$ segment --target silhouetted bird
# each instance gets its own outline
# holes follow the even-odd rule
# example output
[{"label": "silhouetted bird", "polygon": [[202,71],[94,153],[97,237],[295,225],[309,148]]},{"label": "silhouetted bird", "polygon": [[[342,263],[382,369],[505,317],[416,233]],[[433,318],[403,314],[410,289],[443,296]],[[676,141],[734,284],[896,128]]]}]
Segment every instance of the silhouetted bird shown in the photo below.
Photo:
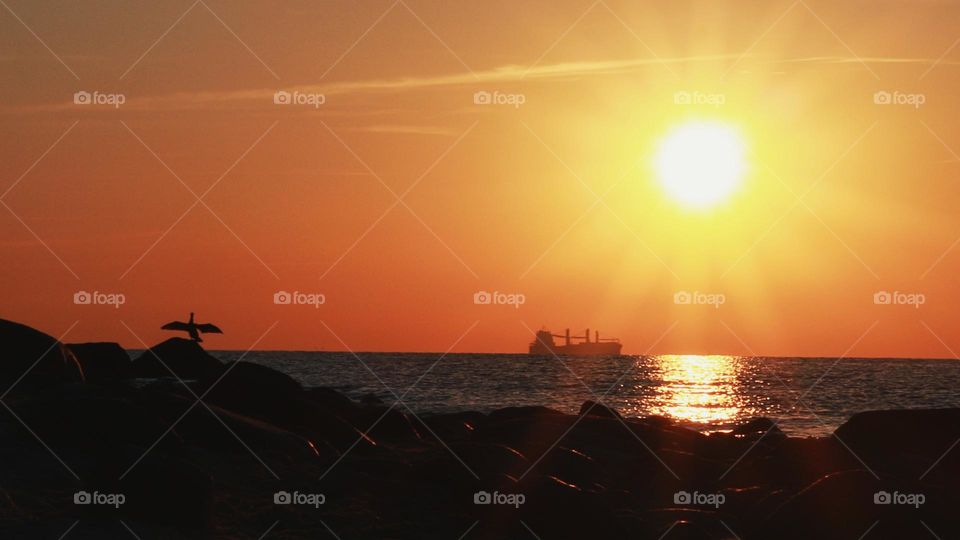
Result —
[{"label": "silhouetted bird", "polygon": [[221,329],[214,325],[209,323],[201,324],[194,323],[194,313],[191,311],[189,321],[185,323],[184,322],[176,321],[165,324],[161,328],[165,330],[175,330],[187,332],[192,340],[198,342],[204,341],[200,337],[199,333],[223,333]]}]

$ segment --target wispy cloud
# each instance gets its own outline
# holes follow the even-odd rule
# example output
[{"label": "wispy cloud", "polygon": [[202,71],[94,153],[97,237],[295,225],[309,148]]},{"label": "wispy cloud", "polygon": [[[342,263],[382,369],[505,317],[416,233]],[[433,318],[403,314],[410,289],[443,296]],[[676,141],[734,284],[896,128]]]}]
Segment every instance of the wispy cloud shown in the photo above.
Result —
[{"label": "wispy cloud", "polygon": [[393,134],[408,134],[427,135],[452,136],[458,134],[453,130],[437,126],[399,125],[376,124],[376,125],[365,126],[352,129],[351,131],[359,132]]},{"label": "wispy cloud", "polygon": [[[497,83],[505,84],[526,82],[575,80],[587,76],[626,74],[649,68],[662,68],[663,64],[726,62],[736,60],[740,55],[725,54],[661,58],[647,58],[569,62],[538,66],[531,69],[518,65],[506,65],[486,70],[390,79],[376,79],[295,85],[281,88],[290,92],[323,93],[331,106],[320,109],[297,109],[329,115],[339,114],[334,104],[338,98],[379,93],[397,93],[441,89],[461,86],[474,88]],[[277,88],[262,88],[224,91],[184,92],[150,96],[129,96],[123,110],[173,110],[218,109],[243,107],[262,108],[273,107],[272,97]],[[805,64],[904,64],[933,65],[938,60],[925,58],[820,56],[791,58],[767,58],[756,56],[753,61],[766,65]],[[23,106],[5,109],[6,112],[22,113],[52,111],[77,110],[68,98],[61,103]],[[397,112],[395,108],[377,111],[354,111],[348,114],[366,114],[372,116],[384,113]],[[381,125],[369,127],[371,131],[397,131],[398,126]],[[939,66],[960,66],[960,61],[940,60]],[[446,134],[427,128],[415,132],[426,134]]]}]

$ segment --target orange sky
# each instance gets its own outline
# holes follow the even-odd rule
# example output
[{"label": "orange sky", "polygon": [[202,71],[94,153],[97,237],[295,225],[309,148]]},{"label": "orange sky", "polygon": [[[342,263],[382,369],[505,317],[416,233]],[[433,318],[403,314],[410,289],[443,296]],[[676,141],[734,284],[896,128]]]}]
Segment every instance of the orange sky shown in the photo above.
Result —
[{"label": "orange sky", "polygon": [[[212,348],[521,352],[537,328],[594,328],[625,341],[625,352],[953,357],[960,350],[957,267],[960,262],[960,128],[957,124],[960,6],[948,1],[665,2],[658,6],[615,1],[456,2],[420,1],[237,3],[215,0],[138,4],[105,1],[87,4],[10,0],[0,14],[0,247],[0,316],[32,325],[69,341],[112,340],[133,348],[164,338],[159,325],[193,312],[227,331],[207,341]],[[666,197],[652,174],[651,155],[665,132],[691,119],[723,122],[741,132],[749,153],[747,177],[732,199],[704,211],[693,211]],[[475,305],[472,296],[479,290],[524,294],[523,306]],[[274,292],[323,293],[324,305],[275,305]],[[123,306],[74,304],[76,291],[124,294]],[[678,290],[724,295],[723,306],[674,304]],[[323,105],[276,105],[277,90],[324,95]],[[923,295],[922,306],[874,304],[878,290]],[[476,91],[523,95],[522,106],[474,104]],[[124,95],[121,106],[74,104],[77,91]],[[677,92],[724,97],[722,105],[674,103]],[[922,95],[922,105],[874,103],[877,91],[908,100]]]}]

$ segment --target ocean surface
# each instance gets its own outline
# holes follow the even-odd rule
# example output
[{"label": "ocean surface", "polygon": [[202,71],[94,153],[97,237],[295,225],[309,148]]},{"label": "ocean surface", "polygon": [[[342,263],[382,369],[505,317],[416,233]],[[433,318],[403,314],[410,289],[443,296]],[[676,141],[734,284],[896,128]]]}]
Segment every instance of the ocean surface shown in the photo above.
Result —
[{"label": "ocean surface", "polygon": [[741,420],[762,416],[778,419],[782,430],[794,436],[820,436],[829,434],[852,414],[866,409],[960,407],[960,360],[789,358],[675,355],[584,359],[580,358],[531,357],[520,354],[357,353],[315,352],[212,351],[223,360],[245,359],[283,371],[307,386],[329,386],[357,399],[371,394],[389,405],[400,399],[399,409],[416,415],[460,411],[488,411],[508,406],[543,405],[574,414],[585,400],[601,400],[627,416],[662,415],[704,432],[727,430]]}]

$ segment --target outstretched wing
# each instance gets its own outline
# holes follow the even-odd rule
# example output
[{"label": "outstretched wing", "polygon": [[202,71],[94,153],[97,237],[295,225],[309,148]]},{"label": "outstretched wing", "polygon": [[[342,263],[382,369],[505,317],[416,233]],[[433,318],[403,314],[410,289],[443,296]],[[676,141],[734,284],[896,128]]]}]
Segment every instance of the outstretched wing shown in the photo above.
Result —
[{"label": "outstretched wing", "polygon": [[161,329],[170,330],[174,330],[189,331],[190,327],[187,323],[182,322],[178,321],[174,321],[166,324],[161,327]]},{"label": "outstretched wing", "polygon": [[203,333],[218,333],[223,334],[222,330],[216,326],[212,324],[207,323],[205,324],[196,325],[198,330]]}]

